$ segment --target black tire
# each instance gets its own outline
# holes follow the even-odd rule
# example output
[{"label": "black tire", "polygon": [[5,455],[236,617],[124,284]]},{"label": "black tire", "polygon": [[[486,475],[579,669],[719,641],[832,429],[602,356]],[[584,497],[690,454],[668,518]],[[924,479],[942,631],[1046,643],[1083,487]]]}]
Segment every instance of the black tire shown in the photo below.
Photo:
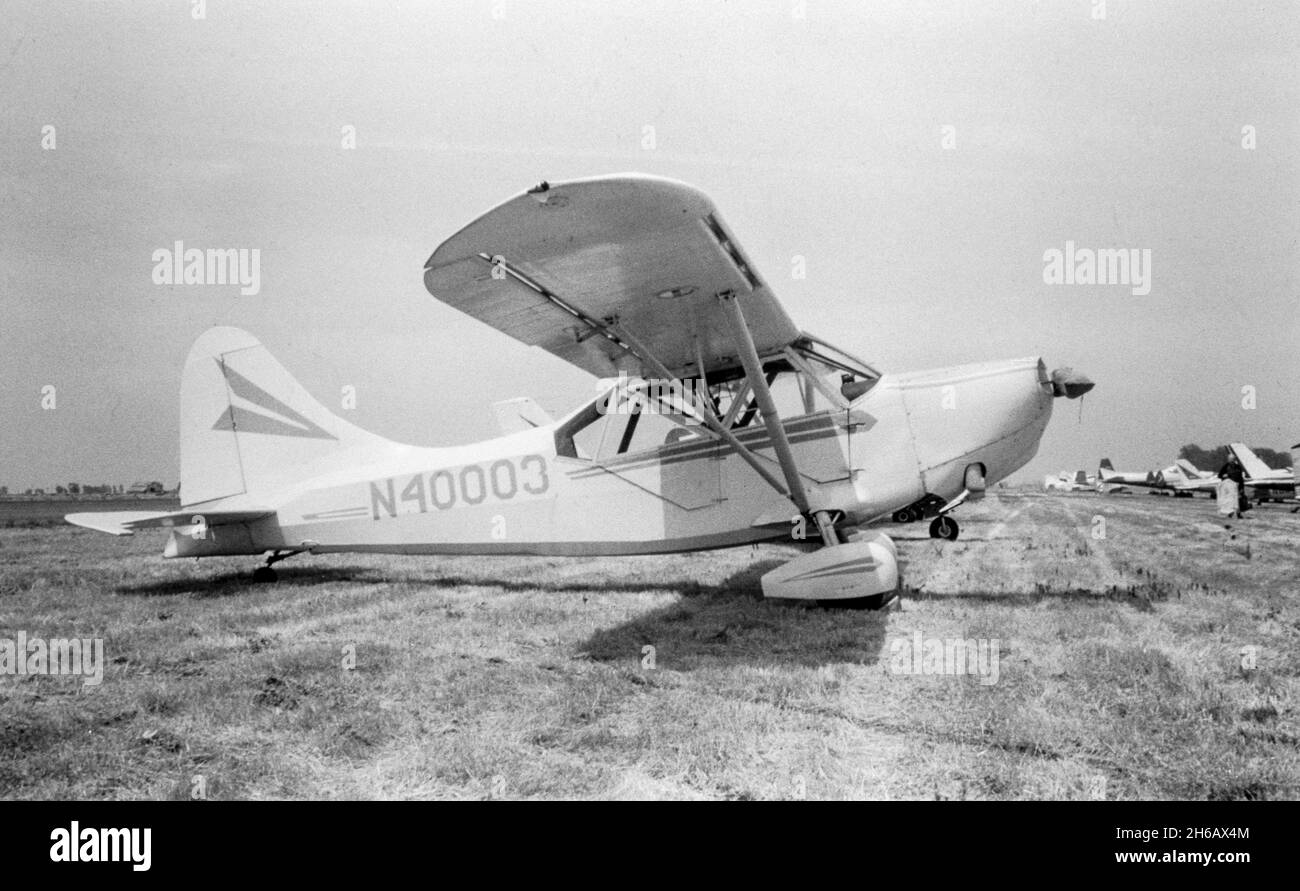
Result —
[{"label": "black tire", "polygon": [[932,538],[953,541],[957,540],[959,533],[959,527],[956,521],[946,515],[942,515],[934,519],[930,524],[929,533]]},{"label": "black tire", "polygon": [[276,572],[271,566],[260,566],[254,570],[252,577],[252,581],[259,584],[276,582],[279,578]]}]

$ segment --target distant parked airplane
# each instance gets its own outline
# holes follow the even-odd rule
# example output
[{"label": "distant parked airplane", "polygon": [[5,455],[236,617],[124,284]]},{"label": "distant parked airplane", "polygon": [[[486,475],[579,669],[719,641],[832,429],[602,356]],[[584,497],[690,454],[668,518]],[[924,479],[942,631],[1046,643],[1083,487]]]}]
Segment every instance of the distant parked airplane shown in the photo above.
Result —
[{"label": "distant parked airplane", "polygon": [[1218,477],[1213,471],[1202,471],[1187,459],[1179,458],[1175,463],[1182,470],[1185,482],[1177,486],[1181,491],[1204,492],[1212,498],[1217,498]]},{"label": "distant parked airplane", "polygon": [[1154,471],[1116,471],[1110,459],[1106,457],[1101,459],[1096,479],[1103,483],[1129,485],[1156,488],[1163,488],[1162,484],[1158,478],[1158,473]]},{"label": "distant parked airplane", "polygon": [[1133,471],[1123,472],[1115,470],[1109,458],[1102,458],[1097,476],[1102,483],[1135,486],[1181,497],[1191,497],[1196,491],[1204,491],[1213,494],[1216,479],[1213,483],[1191,474],[1179,462],[1156,471]]},{"label": "distant parked airplane", "polygon": [[1246,486],[1259,503],[1272,500],[1278,502],[1296,498],[1296,483],[1293,470],[1289,468],[1278,469],[1270,468],[1248,447],[1242,443],[1231,443],[1229,447],[1243,467],[1246,474]]},{"label": "distant parked airplane", "polygon": [[1101,491],[1097,478],[1088,476],[1085,470],[1079,470],[1072,472],[1064,470],[1054,476],[1050,475],[1044,476],[1044,491],[1051,491],[1075,492],[1080,491]]}]

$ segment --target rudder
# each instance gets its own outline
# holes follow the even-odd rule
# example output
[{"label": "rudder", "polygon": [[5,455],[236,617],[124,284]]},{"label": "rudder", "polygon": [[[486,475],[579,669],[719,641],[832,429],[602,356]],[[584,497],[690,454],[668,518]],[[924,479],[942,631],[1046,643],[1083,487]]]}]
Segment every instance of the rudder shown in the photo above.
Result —
[{"label": "rudder", "polygon": [[181,496],[186,507],[242,495],[256,498],[301,478],[314,462],[344,448],[368,442],[385,442],[337,417],[317,402],[250,333],[231,327],[217,327],[202,334],[190,349],[182,377],[180,417]]},{"label": "rudder", "polygon": [[1229,447],[1243,467],[1248,477],[1252,479],[1263,479],[1274,475],[1274,471],[1270,468],[1248,447],[1243,443],[1231,443]]}]

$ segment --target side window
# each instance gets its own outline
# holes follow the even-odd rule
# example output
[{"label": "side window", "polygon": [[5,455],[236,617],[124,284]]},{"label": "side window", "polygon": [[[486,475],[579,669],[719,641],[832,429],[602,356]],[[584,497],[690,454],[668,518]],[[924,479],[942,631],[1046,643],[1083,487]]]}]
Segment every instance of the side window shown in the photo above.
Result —
[{"label": "side window", "polygon": [[608,416],[601,416],[573,433],[572,441],[574,448],[574,454],[570,456],[586,460],[592,460],[596,455],[600,446],[601,439],[608,425]]},{"label": "side window", "polygon": [[[630,416],[618,444],[617,454],[634,454],[676,443],[699,440],[704,436],[697,423],[682,416],[665,414],[662,410],[646,409]],[[682,423],[674,422],[674,417]]]},{"label": "side window", "polygon": [[581,460],[609,460],[658,448],[668,444],[696,439],[703,436],[697,423],[681,415],[670,414],[668,408],[657,404],[652,406],[639,396],[616,392],[603,412],[605,399],[598,400],[556,432],[557,454]]},{"label": "side window", "polygon": [[605,397],[602,396],[558,429],[555,434],[557,456],[586,460],[592,459],[598,446],[606,417],[600,410]]}]

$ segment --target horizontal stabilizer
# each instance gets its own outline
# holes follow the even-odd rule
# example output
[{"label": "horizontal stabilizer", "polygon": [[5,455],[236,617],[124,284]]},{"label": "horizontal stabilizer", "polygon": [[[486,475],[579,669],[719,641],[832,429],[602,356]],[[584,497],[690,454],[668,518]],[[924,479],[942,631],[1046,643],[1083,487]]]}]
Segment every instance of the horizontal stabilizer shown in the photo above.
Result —
[{"label": "horizontal stabilizer", "polygon": [[67,514],[64,519],[72,524],[115,535],[132,535],[137,529],[228,525],[252,521],[273,515],[274,511],[263,509],[240,511],[208,511],[194,510],[171,513],[134,511]]}]

